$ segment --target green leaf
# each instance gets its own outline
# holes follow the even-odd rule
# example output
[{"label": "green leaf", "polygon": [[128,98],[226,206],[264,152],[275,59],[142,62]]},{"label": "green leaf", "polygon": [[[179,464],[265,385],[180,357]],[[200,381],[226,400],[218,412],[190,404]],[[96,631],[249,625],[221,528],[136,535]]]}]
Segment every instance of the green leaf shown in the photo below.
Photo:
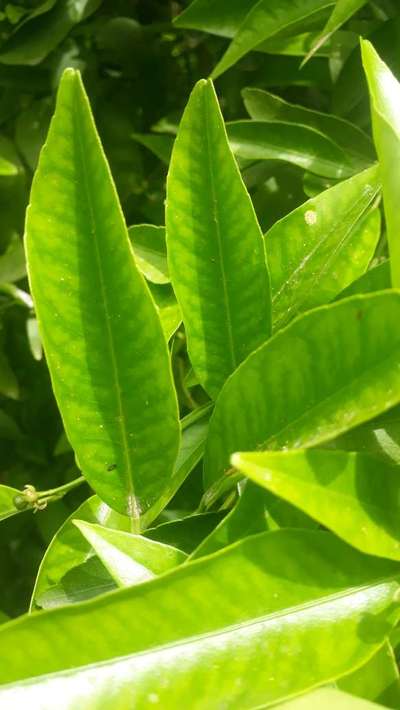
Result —
[{"label": "green leaf", "polygon": [[167,185],[166,221],[169,269],[174,290],[181,308],[187,336],[189,355],[197,377],[210,396],[215,397],[226,379],[249,353],[268,338],[270,331],[270,289],[262,235],[251,202],[228,144],[218,102],[211,82],[199,81],[193,91],[183,117],[173,151]]},{"label": "green leaf", "polygon": [[381,59],[370,43],[363,40],[361,46],[363,63],[369,87],[374,138],[380,165],[388,241],[389,245],[392,285],[400,288],[400,214],[398,208],[400,193],[398,173],[395,167],[400,159],[400,84],[387,66]]},{"label": "green leaf", "polygon": [[398,365],[400,354],[400,294],[388,291],[368,296],[356,296],[312,311],[300,317],[252,354],[227,382],[220,395],[211,419],[205,454],[205,482],[207,487],[222,476],[229,468],[229,456],[236,451],[248,451],[259,449],[309,448],[327,441],[390,408],[400,401],[400,376]]},{"label": "green leaf", "polygon": [[170,161],[174,140],[174,138],[168,135],[150,134],[131,134],[134,140],[148,149],[166,165],[168,166]]},{"label": "green leaf", "polygon": [[307,108],[302,106],[289,103],[283,99],[269,92],[259,89],[250,87],[242,90],[242,95],[247,110],[252,120],[272,122],[280,121],[290,123],[299,124],[313,128],[328,137],[348,154],[352,156],[353,162],[361,169],[374,161],[374,151],[370,138],[360,129],[355,125],[339,117]]},{"label": "green leaf", "polygon": [[73,567],[64,574],[59,582],[47,588],[46,590],[36,597],[35,603],[36,607],[47,610],[78,603],[92,599],[98,596],[117,589],[117,586],[113,579],[100,560],[94,556],[90,556],[85,562]]},{"label": "green leaf", "polygon": [[335,32],[361,8],[367,3],[367,0],[337,0],[334,8],[330,16],[319,37],[310,51],[305,58],[303,64],[310,59],[331,36]]},{"label": "green leaf", "polygon": [[155,303],[165,337],[169,341],[181,324],[182,320],[182,313],[173,291],[172,287],[168,284],[163,285],[150,283],[149,287]]},{"label": "green leaf", "polygon": [[4,64],[19,65],[37,65],[65,38],[75,25],[79,23],[95,11],[101,3],[101,0],[58,0],[54,7],[48,12],[28,22],[10,36],[2,46],[0,56],[0,62]]},{"label": "green leaf", "polygon": [[237,453],[232,456],[232,464],[253,481],[297,507],[343,539],[363,552],[400,561],[400,521],[398,516],[397,503],[400,497],[400,478],[398,466],[386,464],[379,460],[364,454],[312,449],[304,451]]},{"label": "green leaf", "polygon": [[358,294],[366,294],[382,290],[389,289],[391,286],[390,273],[390,260],[386,260],[370,269],[346,288],[337,296],[337,300]]},{"label": "green leaf", "polygon": [[387,640],[380,650],[364,665],[349,675],[342,678],[337,681],[339,688],[356,696],[381,703],[386,707],[392,708],[396,710],[400,707],[400,681],[399,672],[391,645]]},{"label": "green leaf", "polygon": [[117,584],[122,587],[133,585],[152,578],[173,568],[185,561],[187,555],[176,548],[140,536],[75,519],[74,523],[92,547]]},{"label": "green leaf", "polygon": [[378,168],[373,167],[321,193],[303,204],[276,223],[265,236],[269,267],[270,265],[274,328],[279,328],[300,313],[330,301],[348,285],[365,272],[373,256],[380,234],[380,213],[378,209],[367,213],[379,193]]},{"label": "green leaf", "polygon": [[352,710],[379,710],[383,710],[383,706],[358,698],[336,689],[332,688],[322,688],[293,700],[275,706],[277,710],[322,710]]},{"label": "green leaf", "polygon": [[183,12],[174,19],[174,24],[178,27],[199,30],[223,36],[232,37],[238,30],[241,24],[250,10],[257,4],[258,0],[230,0],[228,4],[225,0],[195,0]]},{"label": "green leaf", "polygon": [[289,123],[243,120],[228,123],[226,127],[230,144],[233,151],[239,158],[250,160],[279,160],[289,162],[318,175],[339,179],[349,177],[359,169],[354,167],[343,149],[329,138],[313,128]]},{"label": "green leaf", "polygon": [[317,527],[314,521],[292,506],[249,481],[247,481],[236,504],[232,509],[200,544],[190,556],[191,560],[213,553],[245,537],[269,530],[273,530],[282,527],[309,528]]},{"label": "green leaf", "polygon": [[[399,593],[399,566],[391,561],[363,556],[326,532],[287,530],[252,537],[204,559],[181,567],[153,581],[109,594],[84,604],[37,614],[3,625],[0,631],[0,682],[9,684],[0,688],[0,701],[3,707],[21,707],[21,703],[44,710],[54,706],[54,697],[62,695],[64,710],[85,706],[148,708],[156,699],[160,707],[190,707],[194,696],[200,708],[267,706],[336,679],[366,661],[378,650],[399,615],[396,603]],[[35,650],[27,657],[29,647]]]},{"label": "green leaf", "polygon": [[0,283],[18,281],[26,276],[26,271],[25,256],[22,242],[18,237],[12,240],[7,249],[0,257]]},{"label": "green leaf", "polygon": [[147,527],[162,511],[178,490],[189,474],[199,462],[203,456],[209,423],[210,413],[210,407],[205,405],[182,419],[181,423],[182,429],[182,434],[181,443],[173,474],[170,479],[169,484],[157,501],[145,514],[142,521],[143,528]]},{"label": "green leaf", "polygon": [[[60,86],[56,110],[34,180],[26,225],[28,269],[39,326],[55,393],[63,418],[66,432],[83,471],[95,491],[115,509],[136,519],[153,505],[169,484],[179,444],[179,421],[167,346],[153,302],[142,277],[137,270],[113,183],[95,128],[86,96],[78,73],[66,69]],[[65,239],[66,224],[69,237]]]},{"label": "green leaf", "polygon": [[129,228],[128,232],[133,248],[137,265],[142,274],[151,282],[157,284],[166,284],[170,282],[168,271],[166,247],[165,234],[165,227],[145,224],[133,226]]},{"label": "green leaf", "polygon": [[14,501],[15,497],[21,493],[18,490],[4,485],[0,485],[0,521],[12,516],[20,512],[15,506]]},{"label": "green leaf", "polygon": [[244,19],[227,50],[212,72],[212,78],[218,77],[238,61],[242,57],[262,42],[295,24],[311,16],[318,11],[333,4],[333,0],[259,0]]},{"label": "green leaf", "polygon": [[160,524],[155,527],[147,529],[145,533],[147,537],[178,548],[188,554],[191,554],[212,531],[221,520],[224,514],[220,512],[213,512],[211,513],[192,514],[188,516]]},{"label": "green leaf", "polygon": [[129,531],[130,527],[129,517],[123,516],[112,510],[96,496],[92,496],[70,515],[57,532],[48,547],[40,565],[31,599],[31,610],[41,606],[41,602],[48,591],[57,586],[70,571],[84,565],[92,555],[91,546],[73,524],[73,520],[78,518],[89,523],[97,523],[118,530]]},{"label": "green leaf", "polygon": [[400,407],[396,406],[383,414],[351,430],[344,433],[334,440],[326,445],[330,448],[333,448],[341,450],[363,452],[381,458],[390,464],[394,463],[400,466]]}]

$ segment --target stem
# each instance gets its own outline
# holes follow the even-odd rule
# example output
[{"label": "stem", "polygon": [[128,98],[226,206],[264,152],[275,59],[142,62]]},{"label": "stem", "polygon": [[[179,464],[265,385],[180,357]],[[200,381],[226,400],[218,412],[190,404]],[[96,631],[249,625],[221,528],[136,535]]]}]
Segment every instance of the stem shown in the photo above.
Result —
[{"label": "stem", "polygon": [[44,498],[48,499],[52,499],[54,496],[56,500],[57,499],[64,496],[68,492],[78,486],[85,482],[84,476],[80,476],[72,481],[56,488],[44,491],[38,492],[38,497],[41,501]]}]

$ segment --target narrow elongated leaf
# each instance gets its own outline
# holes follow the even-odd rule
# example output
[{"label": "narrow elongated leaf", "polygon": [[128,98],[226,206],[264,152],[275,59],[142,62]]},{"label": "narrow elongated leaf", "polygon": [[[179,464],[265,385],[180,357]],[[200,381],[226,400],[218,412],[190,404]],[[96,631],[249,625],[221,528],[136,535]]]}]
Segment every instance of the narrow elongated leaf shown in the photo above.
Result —
[{"label": "narrow elongated leaf", "polygon": [[194,0],[174,21],[175,26],[184,28],[188,28],[207,32],[228,37],[234,36],[248,13],[258,2],[258,0],[230,0],[229,4],[224,0]]},{"label": "narrow elongated leaf", "polygon": [[398,207],[400,192],[398,173],[395,167],[400,159],[400,84],[387,66],[382,60],[369,42],[362,41],[362,57],[369,88],[374,139],[380,164],[387,232],[389,246],[392,283],[393,287],[400,287],[400,213]]},{"label": "narrow elongated leaf", "polygon": [[364,665],[349,675],[342,678],[337,681],[338,687],[347,692],[365,699],[381,703],[386,707],[396,710],[400,707],[400,679],[399,672],[393,650],[389,642],[387,640],[380,650]]},{"label": "narrow elongated leaf", "polygon": [[0,688],[0,703],[5,706],[49,709],[56,695],[63,709],[92,706],[148,708],[153,698],[162,707],[177,708],[190,705],[194,696],[199,708],[267,706],[335,679],[363,663],[376,652],[400,614],[395,604],[399,591],[399,565],[390,561],[364,556],[325,532],[286,530],[254,536],[202,560],[183,566],[157,579],[132,588],[121,590],[85,604],[38,614],[2,626],[0,630],[0,682],[10,684]]},{"label": "narrow elongated leaf", "polygon": [[322,688],[290,701],[282,703],[276,706],[277,710],[322,710],[352,710],[383,710],[383,706],[372,702],[355,697],[349,694],[333,688]]},{"label": "narrow elongated leaf", "polygon": [[216,78],[236,63],[239,59],[268,38],[310,16],[320,10],[333,4],[333,0],[261,0],[253,7],[243,21],[230,45],[212,73],[212,78]]},{"label": "narrow elongated leaf", "polygon": [[253,120],[270,122],[279,121],[304,125],[315,129],[329,138],[341,148],[351,155],[355,164],[360,164],[360,170],[374,160],[374,152],[372,143],[369,137],[355,125],[339,117],[317,111],[301,106],[292,104],[275,95],[263,90],[251,87],[243,89],[242,94],[247,111]]},{"label": "narrow elongated leaf", "polygon": [[[179,424],[167,346],[154,305],[143,279],[137,270],[113,183],[97,135],[86,96],[78,74],[72,70],[66,70],[61,83],[56,110],[33,184],[26,229],[29,276],[41,334],[56,397],[64,421],[65,429],[83,472],[96,492],[115,509],[136,519],[154,503],[169,484],[179,444]],[[68,226],[68,240],[64,235]]]},{"label": "narrow elongated leaf", "polygon": [[379,460],[364,454],[313,449],[304,451],[238,453],[232,456],[233,465],[258,484],[296,506],[349,543],[364,552],[400,561],[400,523],[397,502],[400,497],[400,470],[398,466],[386,464]]},{"label": "narrow elongated leaf", "polygon": [[92,547],[117,584],[122,587],[133,585],[152,578],[177,566],[186,560],[187,555],[176,548],[151,540],[139,535],[135,535],[79,520],[74,520],[74,523]]},{"label": "narrow elongated leaf", "polygon": [[21,492],[16,489],[4,485],[0,485],[0,521],[12,516],[20,512],[15,506],[14,499]]},{"label": "narrow elongated leaf", "polygon": [[157,226],[146,224],[132,226],[129,228],[128,233],[133,246],[136,262],[138,267],[144,276],[151,282],[157,284],[166,284],[170,282],[168,271],[165,235],[165,228],[161,226]]},{"label": "narrow elongated leaf", "polygon": [[400,318],[400,294],[393,292],[382,292],[368,296],[357,296],[309,312],[278,333],[244,362],[227,382],[219,398],[211,419],[205,454],[205,482],[207,487],[222,476],[229,468],[229,456],[237,450],[308,448],[329,440],[388,409],[400,401],[400,375],[398,365],[400,354],[400,335],[397,324]]},{"label": "narrow elongated leaf", "polygon": [[270,265],[274,328],[281,327],[299,313],[331,301],[345,286],[351,283],[366,270],[375,250],[380,234],[380,214],[378,210],[365,215],[379,192],[380,186],[377,167],[373,167],[323,192],[309,200],[276,223],[266,235],[268,261]]},{"label": "narrow elongated leaf", "polygon": [[222,117],[211,81],[200,81],[193,91],[181,122],[172,157],[167,186],[166,220],[169,269],[174,290],[182,310],[191,361],[199,381],[213,398],[217,395],[225,380],[251,351],[267,339],[270,333],[270,289],[262,235],[251,202],[228,144]]},{"label": "narrow elongated leaf", "polygon": [[235,154],[241,158],[253,160],[280,160],[290,162],[302,168],[319,175],[338,179],[348,177],[358,171],[351,163],[345,152],[329,138],[313,128],[301,125],[294,125],[290,123],[243,120],[226,124],[227,131],[230,144]]},{"label": "narrow elongated leaf", "polygon": [[330,17],[313,47],[304,60],[303,64],[311,58],[318,50],[332,35],[340,27],[356,13],[361,8],[367,3],[367,0],[337,0],[337,1]]}]

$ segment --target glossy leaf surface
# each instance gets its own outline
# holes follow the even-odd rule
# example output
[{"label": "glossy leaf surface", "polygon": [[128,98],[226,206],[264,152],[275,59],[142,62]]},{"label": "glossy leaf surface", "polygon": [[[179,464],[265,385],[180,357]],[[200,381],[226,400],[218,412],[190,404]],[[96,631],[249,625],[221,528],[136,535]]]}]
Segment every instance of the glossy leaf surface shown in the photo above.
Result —
[{"label": "glossy leaf surface", "polygon": [[232,456],[232,464],[252,480],[302,510],[350,544],[367,553],[393,559],[400,560],[400,524],[397,513],[397,502],[400,497],[400,479],[398,466],[386,464],[379,460],[364,454],[314,449],[303,451],[238,453]]},{"label": "glossy leaf surface", "polygon": [[400,319],[400,293],[382,292],[369,296],[357,296],[312,311],[300,317],[252,354],[229,379],[221,393],[211,419],[205,455],[205,480],[207,487],[229,469],[229,456],[236,451],[248,451],[258,449],[307,448],[327,441],[390,408],[400,400],[400,376],[398,368],[400,353],[400,334],[397,325]]},{"label": "glossy leaf surface", "polygon": [[175,293],[182,310],[191,362],[201,384],[212,397],[216,396],[226,379],[251,351],[267,339],[270,333],[270,288],[262,236],[251,202],[228,144],[222,117],[211,82],[200,81],[193,91],[181,122],[172,157],[167,186],[166,220],[169,270]]},{"label": "glossy leaf surface", "polygon": [[389,244],[392,284],[396,288],[400,287],[400,215],[398,207],[400,195],[398,173],[395,167],[400,159],[400,84],[387,66],[380,58],[370,42],[362,41],[362,57],[369,88],[374,139],[379,159],[383,191],[384,205],[387,228],[387,236]]},{"label": "glossy leaf surface", "polygon": [[275,224],[266,235],[268,261],[270,265],[274,328],[281,327],[299,313],[329,302],[343,289],[366,271],[374,253],[380,234],[380,212],[374,209],[368,216],[367,212],[379,192],[380,186],[377,167],[373,167],[323,192],[306,202]]},{"label": "glossy leaf surface", "polygon": [[360,170],[374,160],[374,152],[372,143],[368,136],[355,125],[337,116],[312,110],[299,105],[292,104],[269,92],[256,88],[248,87],[241,92],[247,111],[253,120],[270,122],[279,121],[308,126],[315,129],[329,138],[348,154],[352,156],[355,165],[360,165]]},{"label": "glossy leaf surface", "polygon": [[187,555],[176,548],[151,540],[139,535],[135,535],[79,520],[73,520],[76,526],[92,547],[117,584],[122,587],[140,583],[169,570],[185,561]]},{"label": "glossy leaf surface", "polygon": [[326,136],[313,128],[301,125],[296,125],[289,123],[242,120],[227,124],[227,131],[230,144],[236,156],[251,160],[279,160],[289,162],[318,175],[338,179],[346,178],[357,172],[358,168],[354,167],[343,149]]},{"label": "glossy leaf surface", "polygon": [[[34,180],[27,220],[27,253],[30,279],[40,330],[55,393],[63,418],[66,432],[79,461],[79,465],[92,486],[112,507],[137,519],[154,503],[169,483],[179,444],[179,422],[167,348],[155,307],[143,280],[136,267],[110,172],[99,142],[87,99],[78,74],[72,70],[66,70],[61,83],[56,110]],[[64,239],[67,224],[69,237]]]},{"label": "glossy leaf surface", "polygon": [[212,77],[216,78],[232,66],[242,57],[262,42],[322,9],[333,5],[332,0],[260,0],[257,4],[253,7],[243,21],[229,47],[213,71]]},{"label": "glossy leaf surface", "polygon": [[[31,616],[3,626],[0,631],[0,682],[14,684],[0,688],[1,704],[28,702],[32,708],[48,709],[56,693],[63,710],[81,705],[96,707],[106,697],[110,706],[146,708],[155,696],[160,705],[176,708],[189,703],[195,692],[199,708],[219,708],[222,703],[239,707],[267,706],[332,680],[367,660],[379,647],[398,616],[394,603],[399,589],[397,564],[362,555],[325,532],[287,530],[255,536],[196,563],[185,565],[160,578],[84,604]],[[264,672],[266,667],[274,668],[273,676]],[[334,652],[340,644],[341,654]]]}]

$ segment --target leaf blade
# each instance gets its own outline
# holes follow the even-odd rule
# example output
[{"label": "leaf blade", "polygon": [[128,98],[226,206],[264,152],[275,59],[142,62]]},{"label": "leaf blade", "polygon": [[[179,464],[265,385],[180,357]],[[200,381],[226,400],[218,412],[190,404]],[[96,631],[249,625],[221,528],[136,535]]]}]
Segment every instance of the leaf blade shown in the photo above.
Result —
[{"label": "leaf blade", "polygon": [[[135,266],[126,228],[107,164],[101,149],[85,93],[77,73],[67,69],[61,83],[56,111],[33,185],[27,220],[26,245],[31,286],[56,398],[60,407],[68,437],[78,457],[80,465],[92,486],[112,506],[135,519],[151,505],[168,482],[177,453],[179,441],[179,421],[167,347],[153,302]],[[165,455],[161,463],[154,437],[158,439]],[[146,349],[151,353],[146,366],[141,355]],[[63,238],[66,223],[69,230],[69,240]],[[68,336],[72,337],[75,348],[70,349]],[[49,200],[48,189],[58,209]],[[119,286],[115,281],[115,273],[119,274]],[[42,276],[45,271],[47,280],[44,285]]]},{"label": "leaf blade", "polygon": [[166,219],[169,269],[172,283],[181,308],[187,335],[189,353],[193,367],[202,385],[211,396],[215,397],[227,377],[252,349],[268,338],[270,331],[270,296],[269,279],[262,236],[252,205],[227,142],[222,118],[211,82],[201,81],[196,85],[184,114],[174,148],[167,184],[167,198]]}]

